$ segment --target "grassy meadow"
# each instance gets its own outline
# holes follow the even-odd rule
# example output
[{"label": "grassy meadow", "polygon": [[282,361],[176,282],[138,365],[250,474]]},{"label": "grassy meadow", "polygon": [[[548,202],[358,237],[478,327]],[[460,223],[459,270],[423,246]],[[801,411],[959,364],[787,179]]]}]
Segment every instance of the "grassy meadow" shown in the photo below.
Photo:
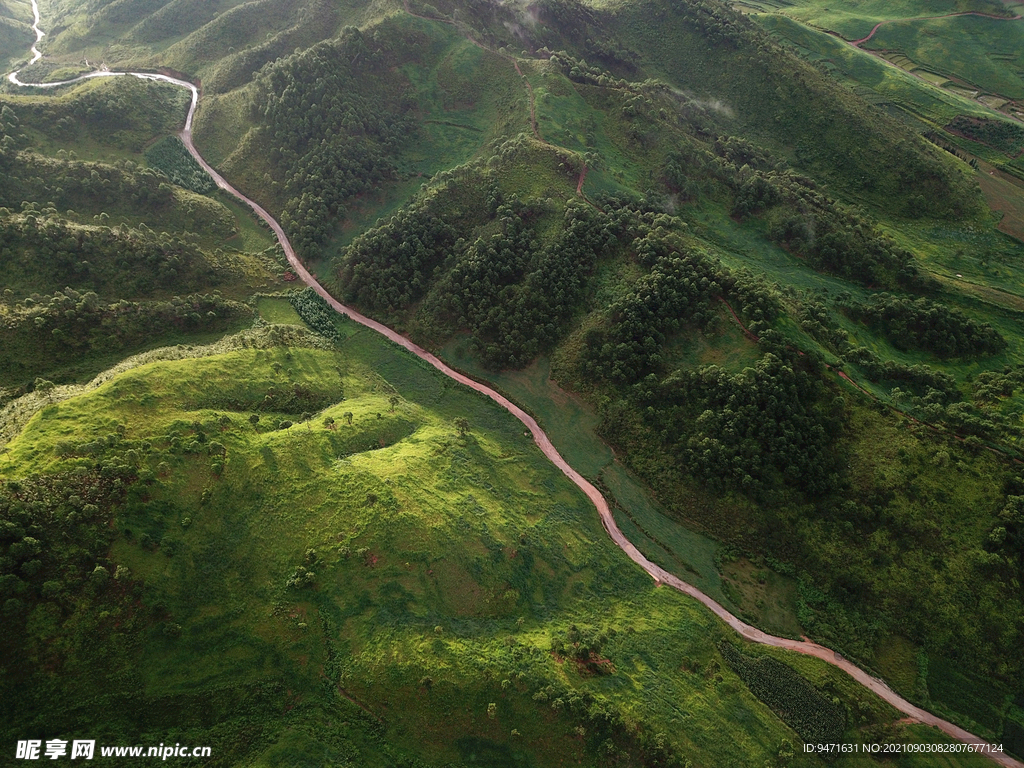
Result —
[{"label": "grassy meadow", "polygon": [[[101,511],[109,547],[95,562],[112,579],[86,578],[58,542],[39,575],[53,585],[10,625],[4,644],[30,662],[3,680],[25,691],[4,721],[19,733],[45,738],[86,730],[112,742],[180,739],[214,745],[214,765],[342,764],[483,765],[644,764],[656,754],[705,763],[818,765],[790,745],[799,741],[737,678],[715,648],[715,639],[736,640],[697,604],[653,583],[609,542],[587,500],[542,457],[514,419],[483,397],[464,390],[367,331],[342,323],[338,346],[240,348],[211,356],[148,363],[116,375],[81,395],[45,405],[6,449],[2,474],[8,489],[28,490],[50,477],[88,477],[94,470],[128,472],[120,501]],[[884,734],[889,739],[933,739],[895,725],[896,714],[825,664],[782,654],[785,663],[846,708],[850,735]],[[92,535],[87,511],[46,521],[44,539],[78,524],[80,538]],[[293,321],[281,299],[264,298],[258,304],[267,321]],[[744,589],[743,562],[729,574]],[[574,651],[583,641],[593,649],[589,657]]]},{"label": "grassy meadow", "polygon": [[866,0],[835,8],[823,0],[806,0],[790,4],[764,3],[763,8],[780,11],[806,25],[837,32],[843,37],[850,40],[862,38],[868,35],[873,27],[879,22],[973,11],[1002,16],[1013,16],[1013,4],[987,0],[945,0],[923,3],[918,0],[901,0],[892,3]]},{"label": "grassy meadow", "polygon": [[[876,8],[867,3],[843,10],[826,9],[820,3],[801,3],[794,6],[749,7],[747,11],[772,34],[793,46],[805,58],[819,65],[854,89],[862,98],[900,116],[917,131],[939,139],[940,143],[966,153],[965,159],[985,160],[1021,179],[1016,149],[996,149],[977,136],[965,135],[958,127],[965,120],[1013,130],[1012,116],[1021,117],[1020,53],[1024,22],[1011,18],[1020,12],[1021,6],[982,3],[904,4]],[[880,22],[884,24],[858,50],[835,38],[862,39]],[[986,199],[995,211],[1006,211],[999,194],[984,185]],[[980,14],[938,18],[945,14],[969,12]]]},{"label": "grassy meadow", "polygon": [[882,26],[865,46],[871,50],[898,50],[922,67],[958,80],[982,91],[1012,99],[1024,99],[1024,84],[1019,73],[1023,63],[1021,51],[1024,40],[1024,20],[1013,21],[976,16],[960,16],[926,21],[893,22]]},{"label": "grassy meadow", "polygon": [[5,0],[0,5],[0,69],[7,73],[18,61],[23,60],[34,39],[34,35],[31,29],[32,15],[31,4],[22,0]]}]

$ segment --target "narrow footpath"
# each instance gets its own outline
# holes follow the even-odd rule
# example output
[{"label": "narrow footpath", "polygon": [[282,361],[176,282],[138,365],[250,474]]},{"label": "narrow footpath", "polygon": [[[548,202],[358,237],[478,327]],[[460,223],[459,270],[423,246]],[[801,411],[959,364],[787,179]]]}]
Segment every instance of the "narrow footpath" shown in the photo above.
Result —
[{"label": "narrow footpath", "polygon": [[[401,334],[339,302],[315,279],[298,258],[281,225],[262,207],[237,190],[210,165],[195,148],[192,137],[192,124],[199,98],[199,90],[192,83],[160,74],[137,72],[117,72],[99,71],[66,81],[42,84],[22,83],[14,72],[7,76],[10,82],[18,86],[54,88],[98,77],[132,76],[165,82],[190,90],[192,98],[184,127],[178,135],[190,153],[219,187],[250,207],[274,232],[291,266],[303,283],[314,290],[335,310],[353,321],[374,331],[425,361],[448,377],[488,397],[509,412],[525,425],[543,454],[583,492],[596,508],[606,532],[617,546],[660,585],[668,586],[701,602],[730,627],[749,641],[813,656],[835,666],[913,720],[936,728],[1007,768],[1024,768],[1024,763],[996,750],[995,746],[957,726],[915,706],[898,695],[883,681],[870,675],[834,651],[816,643],[773,636],[743,622],[706,594],[647,559],[625,536],[618,527],[607,502],[597,488],[568,464],[533,418],[521,408],[493,389],[460,373]],[[39,28],[38,0],[32,0],[35,22],[33,26],[38,42],[45,35]],[[42,56],[34,45],[32,64]]]}]

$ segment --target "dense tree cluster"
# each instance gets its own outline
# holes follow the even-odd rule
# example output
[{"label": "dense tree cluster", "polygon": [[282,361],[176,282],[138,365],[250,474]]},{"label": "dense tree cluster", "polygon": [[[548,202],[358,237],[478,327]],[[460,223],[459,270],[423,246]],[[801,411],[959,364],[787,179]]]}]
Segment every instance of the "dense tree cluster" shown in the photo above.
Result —
[{"label": "dense tree cluster", "polygon": [[191,155],[180,140],[175,135],[163,139],[146,150],[145,156],[148,166],[164,173],[173,183],[200,194],[209,194],[217,188],[214,181]]},{"label": "dense tree cluster", "polygon": [[118,352],[137,347],[173,333],[224,330],[231,322],[252,312],[243,304],[226,300],[217,295],[191,295],[164,301],[133,302],[124,299],[108,303],[92,292],[82,293],[69,288],[47,297],[28,298],[9,308],[0,318],[0,338],[3,342],[3,351],[0,355],[0,381],[7,383],[23,382],[52,367],[79,361],[88,354]]},{"label": "dense tree cluster", "polygon": [[1010,485],[1010,490],[1018,494],[1011,493],[1007,496],[1005,504],[996,517],[995,525],[989,533],[987,544],[988,551],[1002,555],[1010,566],[1014,566],[1018,570],[1024,570],[1024,481],[1016,477]]},{"label": "dense tree cluster", "polygon": [[614,222],[584,204],[574,201],[566,206],[558,235],[553,241],[541,245],[531,222],[544,212],[542,207],[525,204],[513,198],[497,207],[496,215],[500,230],[487,239],[480,238],[457,254],[452,269],[439,283],[429,308],[439,324],[469,329],[474,335],[475,345],[491,365],[518,367],[526,364],[560,338],[566,322],[579,306],[585,281],[602,250],[616,241]]},{"label": "dense tree cluster", "polygon": [[[525,202],[512,195],[505,200],[498,186],[472,174],[460,184],[439,177],[439,191],[356,239],[344,253],[338,278],[347,299],[393,317],[416,304],[418,325],[441,340],[462,329],[471,332],[473,346],[490,365],[520,367],[557,342],[573,315],[582,309],[589,276],[598,260],[622,254],[647,273],[608,309],[606,322],[588,332],[586,364],[593,378],[623,383],[633,382],[658,366],[665,338],[687,325],[702,328],[713,318],[712,300],[727,293],[749,322],[770,322],[782,311],[778,296],[761,278],[724,269],[718,262],[687,245],[673,230],[677,221],[646,201],[601,197],[598,208],[576,199],[567,203],[558,221],[552,201],[543,198]],[[464,202],[458,189],[468,186],[481,192]],[[440,215],[454,205],[461,214],[455,218]],[[480,229],[488,233],[470,240],[464,236]]]},{"label": "dense tree cluster", "polygon": [[[838,366],[848,363],[856,365],[869,381],[889,386],[891,401],[900,409],[930,423],[941,423],[961,434],[980,436],[997,440],[1014,437],[1013,418],[1008,414],[1001,413],[998,407],[999,400],[1011,395],[1024,380],[1024,371],[1007,367],[1003,372],[988,371],[979,374],[974,383],[973,402],[965,402],[964,393],[953,375],[922,364],[909,365],[892,359],[883,360],[867,347],[851,345],[846,332],[839,327],[820,296],[801,301],[798,317],[801,328],[839,356]],[[847,292],[838,297],[836,305],[855,315],[865,306],[855,301]],[[900,343],[914,342],[906,329],[889,331],[887,323],[879,321],[880,331],[886,336],[889,332],[905,334]],[[902,304],[928,308],[940,306],[923,299],[897,299]],[[887,303],[892,297],[884,294],[875,300]],[[942,316],[951,311],[943,307],[937,313]],[[961,313],[956,313],[958,323],[965,319]]]},{"label": "dense tree cluster", "polygon": [[854,303],[846,305],[847,311],[887,337],[895,347],[902,350],[917,349],[929,352],[943,359],[967,359],[996,354],[1006,348],[1006,340],[991,325],[974,320],[958,310],[925,298],[914,299],[882,293],[863,305]]},{"label": "dense tree cluster", "polygon": [[766,351],[755,367],[733,374],[713,365],[691,370],[678,370],[666,378],[657,390],[646,395],[648,424],[660,434],[667,447],[697,478],[721,490],[735,487],[755,497],[786,486],[815,498],[838,488],[839,478],[835,443],[843,417],[843,407],[832,399],[812,361],[805,360],[778,344],[771,331],[761,340]]},{"label": "dense tree cluster", "polygon": [[806,332],[826,348],[839,353],[849,347],[847,332],[838,326],[833,317],[827,304],[820,295],[805,298],[799,305],[797,311],[797,319],[801,329]]},{"label": "dense tree cluster", "polygon": [[5,103],[0,109],[0,169],[6,172],[16,155],[21,134],[19,128],[20,122],[15,112]]},{"label": "dense tree cluster", "polygon": [[1002,398],[1010,397],[1014,392],[1024,384],[1024,369],[1019,367],[1014,369],[1007,366],[1003,371],[985,371],[978,374],[973,380],[973,397],[975,401],[983,403],[996,403]]},{"label": "dense tree cluster", "polygon": [[290,303],[305,323],[318,333],[329,339],[334,340],[339,336],[336,324],[337,313],[311,286],[303,290],[293,294],[289,298]]},{"label": "dense tree cluster", "polygon": [[160,291],[192,291],[218,284],[221,280],[195,244],[177,237],[124,227],[110,228],[106,227],[92,228],[72,226],[56,217],[53,209],[40,210],[26,204],[24,218],[0,217],[0,269],[7,277],[6,284],[27,291],[47,291],[69,286],[107,296],[148,296]]},{"label": "dense tree cluster", "polygon": [[264,68],[255,82],[251,100],[251,115],[270,147],[270,163],[283,171],[285,204],[281,219],[298,253],[304,258],[313,257],[334,230],[334,221],[345,214],[344,202],[394,176],[396,171],[392,158],[415,124],[410,112],[412,105],[399,98],[403,87],[401,79],[389,71],[397,61],[396,56],[351,28],[338,40],[320,43],[298,55],[284,58]]},{"label": "dense tree cluster", "polygon": [[47,159],[33,153],[20,153],[10,165],[8,182],[0,187],[0,205],[18,209],[24,201],[51,201],[59,210],[71,209],[90,212],[106,205],[116,205],[126,201],[142,209],[161,209],[171,203],[173,191],[164,175],[152,169],[137,167],[127,160],[123,168],[98,163],[87,163],[72,161],[60,162]]},{"label": "dense tree cluster", "polygon": [[[559,339],[569,318],[580,308],[586,281],[598,257],[620,247],[619,236],[627,237],[625,222],[636,217],[635,210],[605,214],[575,199],[559,212],[550,200],[540,199],[525,203],[513,195],[506,200],[495,183],[485,183],[473,170],[466,179],[454,179],[451,173],[440,174],[436,195],[410,207],[356,239],[343,255],[339,278],[346,299],[393,317],[423,299],[417,313],[421,326],[441,338],[463,329],[472,333],[473,343],[490,365],[519,367]],[[461,215],[454,217],[440,215],[455,198]],[[480,191],[463,202],[465,187]],[[480,227],[489,234],[468,239]]]},{"label": "dense tree cluster", "polygon": [[734,306],[750,323],[750,329],[755,332],[765,324],[769,324],[783,314],[783,307],[777,288],[764,277],[740,269],[718,278]]},{"label": "dense tree cluster", "polygon": [[[136,469],[126,462],[123,453],[113,448],[123,442],[120,433],[114,432],[102,438],[104,448],[95,464],[77,470],[7,482],[0,489],[0,604],[7,627],[18,627],[28,615],[30,607],[40,601],[50,601],[62,613],[71,608],[75,594],[85,589],[101,590],[111,574],[103,564],[114,534],[111,528],[112,508],[124,498],[126,487],[136,479]],[[9,632],[4,639],[9,642],[20,633]]]},{"label": "dense tree cluster", "polygon": [[641,260],[654,259],[650,273],[640,278],[632,288],[609,308],[610,329],[606,332],[598,328],[589,331],[586,340],[586,370],[591,374],[621,384],[634,383],[659,366],[666,337],[687,325],[703,328],[713,315],[712,299],[721,295],[722,289],[718,281],[723,272],[720,264],[693,250],[676,250],[663,240],[650,236],[634,243],[638,251],[647,254]]},{"label": "dense tree cluster", "polygon": [[457,231],[428,207],[421,204],[404,208],[388,221],[359,236],[346,251],[339,275],[346,299],[374,311],[395,314],[423,297],[435,269],[443,262],[455,245]]}]

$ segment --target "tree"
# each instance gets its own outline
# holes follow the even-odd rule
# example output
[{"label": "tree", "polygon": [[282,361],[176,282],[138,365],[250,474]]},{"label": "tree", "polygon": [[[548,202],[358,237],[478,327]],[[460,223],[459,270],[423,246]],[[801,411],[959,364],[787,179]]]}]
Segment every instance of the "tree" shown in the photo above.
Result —
[{"label": "tree", "polygon": [[454,420],[454,423],[460,435],[464,437],[468,432],[470,428],[469,421],[463,417],[459,417]]},{"label": "tree", "polygon": [[45,394],[48,402],[52,402],[52,394],[55,384],[51,381],[40,378],[37,378],[34,384],[36,391]]},{"label": "tree", "polygon": [[89,578],[91,587],[97,592],[102,591],[106,586],[110,577],[109,571],[104,567],[98,564],[91,573]]},{"label": "tree", "polygon": [[335,420],[332,416],[328,416],[323,419],[323,424],[325,428],[330,429],[335,429]]},{"label": "tree", "polygon": [[353,422],[353,413],[349,412],[345,412],[343,415],[349,425],[351,426]]},{"label": "tree", "polygon": [[259,414],[252,414],[249,418],[250,422],[255,429],[260,420]]},{"label": "tree", "polygon": [[393,395],[389,397],[390,409],[391,412],[394,412],[397,406],[400,401],[400,399],[397,395]]}]

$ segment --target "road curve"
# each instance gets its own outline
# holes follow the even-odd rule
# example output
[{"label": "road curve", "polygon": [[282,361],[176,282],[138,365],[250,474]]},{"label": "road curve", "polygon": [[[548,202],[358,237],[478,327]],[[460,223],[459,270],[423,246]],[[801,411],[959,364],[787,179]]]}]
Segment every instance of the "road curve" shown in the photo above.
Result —
[{"label": "road curve", "polygon": [[[99,71],[66,81],[42,84],[22,83],[14,72],[7,76],[10,82],[19,86],[52,88],[98,77],[129,76],[165,82],[190,90],[192,97],[184,128],[177,134],[192,156],[214,180],[217,186],[248,205],[274,232],[290,264],[303,283],[314,290],[337,312],[376,332],[425,361],[448,377],[488,397],[509,412],[525,425],[543,454],[584,493],[597,509],[604,528],[614,543],[635,563],[651,576],[658,585],[666,585],[701,602],[731,628],[749,641],[813,656],[837,667],[892,706],[918,722],[935,727],[954,739],[971,745],[1005,768],[1024,768],[1024,764],[1004,753],[994,751],[993,745],[957,726],[915,706],[898,695],[881,679],[872,676],[832,650],[812,642],[776,637],[743,622],[706,594],[647,559],[625,536],[617,526],[608,503],[596,487],[570,466],[532,416],[501,394],[453,369],[434,355],[390,328],[337,301],[312,275],[299,260],[283,228],[264,208],[237,190],[206,161],[196,149],[192,140],[192,124],[200,93],[194,84],[161,74]],[[39,17],[37,1],[31,0],[36,22],[33,26],[39,42],[44,34],[38,27]],[[42,56],[34,45],[32,64]]]}]

